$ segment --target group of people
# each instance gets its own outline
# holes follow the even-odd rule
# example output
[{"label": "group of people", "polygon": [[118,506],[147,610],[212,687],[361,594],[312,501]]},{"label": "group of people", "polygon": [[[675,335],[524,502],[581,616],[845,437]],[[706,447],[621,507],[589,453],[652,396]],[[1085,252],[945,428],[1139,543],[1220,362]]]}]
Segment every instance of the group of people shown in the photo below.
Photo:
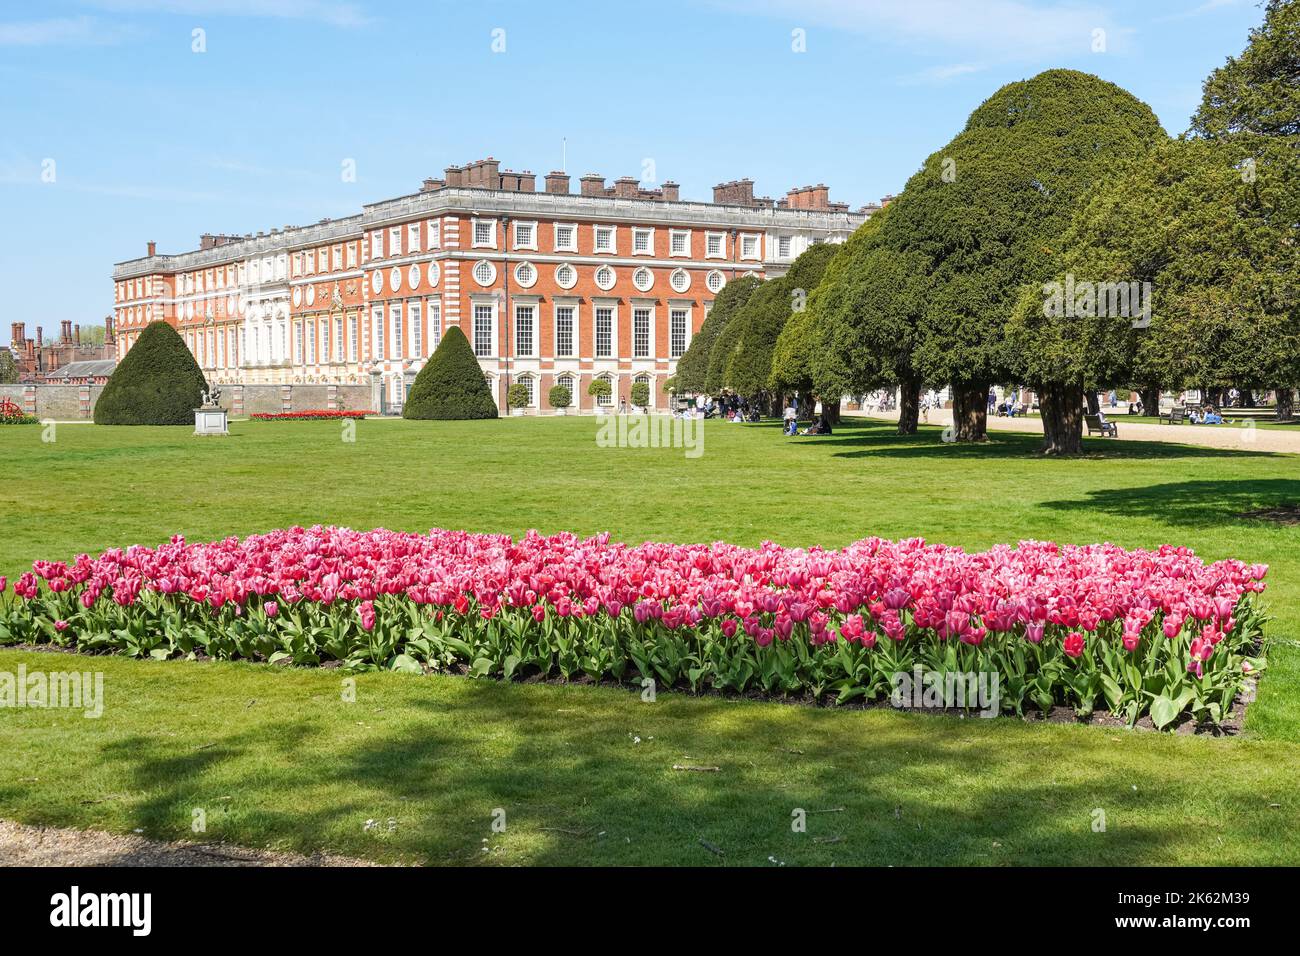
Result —
[{"label": "group of people", "polygon": [[801,435],[827,435],[832,434],[832,427],[828,416],[818,404],[814,421],[807,427],[801,430],[798,426],[798,412],[795,404],[792,400],[784,409],[783,418],[783,435],[790,437]]}]

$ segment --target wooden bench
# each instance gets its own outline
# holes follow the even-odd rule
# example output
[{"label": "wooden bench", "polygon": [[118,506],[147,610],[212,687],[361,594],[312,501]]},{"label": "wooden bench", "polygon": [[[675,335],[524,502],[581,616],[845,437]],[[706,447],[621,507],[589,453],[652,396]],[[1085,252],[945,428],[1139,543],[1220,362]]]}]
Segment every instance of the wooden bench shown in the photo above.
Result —
[{"label": "wooden bench", "polygon": [[1186,406],[1176,406],[1172,407],[1166,416],[1160,416],[1167,419],[1169,424],[1183,424],[1188,420],[1189,410]]},{"label": "wooden bench", "polygon": [[1117,424],[1114,422],[1103,422],[1098,414],[1085,414],[1085,421],[1089,436],[1098,433],[1105,437],[1113,437],[1117,438]]}]

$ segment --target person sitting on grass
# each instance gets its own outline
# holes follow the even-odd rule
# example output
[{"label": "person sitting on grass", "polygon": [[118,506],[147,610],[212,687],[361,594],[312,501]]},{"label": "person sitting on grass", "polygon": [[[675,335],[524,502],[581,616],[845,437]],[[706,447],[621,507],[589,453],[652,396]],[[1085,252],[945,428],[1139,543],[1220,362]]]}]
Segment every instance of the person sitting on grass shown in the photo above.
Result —
[{"label": "person sitting on grass", "polygon": [[797,411],[794,402],[792,401],[784,408],[783,421],[784,421],[783,434],[789,436],[796,434],[797,430]]},{"label": "person sitting on grass", "polygon": [[1210,424],[1212,425],[1223,424],[1224,420],[1222,416],[1217,411],[1214,406],[1208,406],[1205,414],[1202,419],[1202,424]]},{"label": "person sitting on grass", "polygon": [[824,411],[813,424],[798,434],[807,435],[830,435],[832,431],[829,421]]}]

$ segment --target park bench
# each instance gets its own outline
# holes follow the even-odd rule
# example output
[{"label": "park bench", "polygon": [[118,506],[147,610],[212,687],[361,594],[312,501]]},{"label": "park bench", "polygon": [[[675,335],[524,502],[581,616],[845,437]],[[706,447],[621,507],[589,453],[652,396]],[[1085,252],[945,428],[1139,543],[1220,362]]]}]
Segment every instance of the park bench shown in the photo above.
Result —
[{"label": "park bench", "polygon": [[1117,438],[1117,424],[1113,422],[1102,422],[1099,415],[1093,414],[1085,414],[1085,422],[1090,436],[1094,434],[1099,433],[1104,436],[1113,437]]},{"label": "park bench", "polygon": [[1189,411],[1187,407],[1175,405],[1170,410],[1166,416],[1161,416],[1167,418],[1168,424],[1184,424],[1188,419]]}]

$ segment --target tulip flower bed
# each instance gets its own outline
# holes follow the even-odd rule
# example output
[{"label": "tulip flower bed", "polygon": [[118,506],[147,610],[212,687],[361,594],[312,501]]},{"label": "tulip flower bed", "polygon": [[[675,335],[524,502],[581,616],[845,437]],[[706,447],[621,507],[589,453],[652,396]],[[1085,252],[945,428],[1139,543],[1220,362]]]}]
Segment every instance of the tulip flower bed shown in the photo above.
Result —
[{"label": "tulip flower bed", "polygon": [[363,419],[374,412],[367,410],[306,410],[283,413],[255,413],[250,416],[252,420],[261,421],[293,421],[314,420]]},{"label": "tulip flower bed", "polygon": [[512,679],[536,675],[639,683],[648,676],[662,686],[848,701],[887,699],[898,673],[997,673],[1004,712],[1068,705],[1085,717],[1101,706],[1132,724],[1146,714],[1160,728],[1184,714],[1218,723],[1229,711],[1246,675],[1263,666],[1255,654],[1264,621],[1253,596],[1263,590],[1267,567],[1228,560],[1205,564],[1186,547],[1128,551],[1112,545],[1066,546],[1034,541],[973,553],[916,539],[893,542],[870,537],[839,550],[647,543],[639,545],[532,532],[520,539],[437,529],[425,535],[316,526],[195,545],[178,538],[153,550],[139,545],[64,562],[38,561],[0,602],[0,643],[50,643],[157,658],[200,656],[313,665],[335,660],[355,669],[436,670]]}]

